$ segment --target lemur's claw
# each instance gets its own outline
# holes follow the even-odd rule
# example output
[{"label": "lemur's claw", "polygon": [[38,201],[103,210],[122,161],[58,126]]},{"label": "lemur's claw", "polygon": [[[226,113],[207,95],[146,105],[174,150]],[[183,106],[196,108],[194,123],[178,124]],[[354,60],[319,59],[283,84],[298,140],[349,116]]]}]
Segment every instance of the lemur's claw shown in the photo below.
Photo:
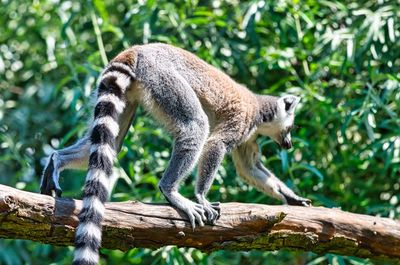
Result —
[{"label": "lemur's claw", "polygon": [[216,210],[218,214],[217,218],[215,219],[219,219],[219,218],[221,214],[221,211],[220,202],[212,202],[211,204],[212,208]]},{"label": "lemur's claw", "polygon": [[206,223],[209,224],[213,225],[217,221],[220,216],[220,203],[218,202],[211,203],[204,199],[203,199],[201,203],[204,208],[205,211],[207,216]]}]

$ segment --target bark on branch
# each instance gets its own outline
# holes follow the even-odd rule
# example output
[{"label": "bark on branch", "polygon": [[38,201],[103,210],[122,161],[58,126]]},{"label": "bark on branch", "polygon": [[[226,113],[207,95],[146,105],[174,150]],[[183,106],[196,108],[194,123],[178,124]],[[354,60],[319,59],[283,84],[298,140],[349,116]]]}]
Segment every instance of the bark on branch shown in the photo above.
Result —
[{"label": "bark on branch", "polygon": [[[346,212],[340,210],[320,207],[273,206],[253,204],[231,203],[222,204],[221,217],[214,226],[199,227],[193,231],[184,215],[167,205],[146,204],[138,202],[130,201],[121,203],[106,203],[106,218],[103,223],[103,244],[104,248],[126,250],[136,247],[156,248],[167,245],[176,245],[182,247],[192,247],[206,251],[210,251],[222,249],[245,250],[259,249],[266,250],[274,250],[285,248],[323,253],[327,252],[368,258],[400,259],[400,221]],[[79,211],[81,207],[81,201],[63,198],[57,199],[47,196],[19,190],[0,184],[0,238],[10,238],[27,239],[55,245],[72,245]]]}]

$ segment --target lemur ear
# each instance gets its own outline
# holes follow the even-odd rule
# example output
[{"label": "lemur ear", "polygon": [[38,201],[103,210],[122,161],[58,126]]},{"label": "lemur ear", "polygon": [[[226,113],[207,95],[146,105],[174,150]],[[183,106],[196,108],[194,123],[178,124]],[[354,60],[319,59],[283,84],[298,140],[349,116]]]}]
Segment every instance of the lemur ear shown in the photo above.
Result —
[{"label": "lemur ear", "polygon": [[283,106],[284,106],[285,110],[288,114],[293,114],[295,109],[295,108],[299,102],[300,101],[300,97],[295,96],[291,95],[285,95],[280,98],[279,101],[281,101]]}]

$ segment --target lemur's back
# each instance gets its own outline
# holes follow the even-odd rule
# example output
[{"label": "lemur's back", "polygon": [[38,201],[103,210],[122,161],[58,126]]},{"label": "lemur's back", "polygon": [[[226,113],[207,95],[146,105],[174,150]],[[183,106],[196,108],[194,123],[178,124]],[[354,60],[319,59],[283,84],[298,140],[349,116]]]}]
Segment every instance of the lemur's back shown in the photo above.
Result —
[{"label": "lemur's back", "polygon": [[155,89],[162,89],[170,84],[168,78],[163,78],[160,74],[161,72],[174,77],[179,76],[193,89],[203,106],[203,108],[209,116],[216,115],[216,120],[220,119],[226,119],[232,113],[242,113],[249,117],[254,118],[257,106],[254,105],[255,100],[255,95],[247,89],[234,81],[226,74],[189,52],[179,48],[165,44],[157,43],[145,45],[134,46],[117,56],[114,60],[130,64],[134,67],[136,74],[137,81],[142,84],[146,85],[153,84]]}]

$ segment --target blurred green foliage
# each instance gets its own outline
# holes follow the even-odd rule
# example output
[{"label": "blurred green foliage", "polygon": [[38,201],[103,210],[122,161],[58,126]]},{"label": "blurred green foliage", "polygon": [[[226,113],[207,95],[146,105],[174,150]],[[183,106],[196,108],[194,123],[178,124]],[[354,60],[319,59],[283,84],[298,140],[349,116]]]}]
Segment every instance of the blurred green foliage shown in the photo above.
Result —
[{"label": "blurred green foliage", "polygon": [[[280,151],[270,139],[260,139],[266,165],[298,193],[313,200],[314,205],[342,208],[349,211],[395,218],[400,216],[400,110],[400,14],[397,1],[346,1],[286,0],[270,1],[153,1],[70,1],[48,0],[22,1],[1,0],[0,10],[0,183],[38,192],[43,157],[53,149],[69,145],[85,133],[86,122],[91,112],[90,96],[100,72],[109,59],[129,45],[152,42],[163,42],[186,48],[258,93],[278,95],[288,93],[300,95],[302,99],[296,122],[299,127],[294,133],[294,150]],[[165,201],[156,187],[170,155],[171,138],[147,116],[139,115],[129,133],[119,159],[117,184],[112,196],[113,201],[136,199],[148,202]],[[104,264],[371,264],[371,261],[333,255],[321,255],[285,251],[271,252],[235,252],[223,251],[207,254],[195,250],[167,247],[158,250],[136,249],[126,252],[102,250]],[[59,247],[18,240],[0,240],[0,264],[71,264],[72,248]],[[237,179],[231,159],[227,157],[219,171],[209,196],[212,201],[232,201],[279,204]],[[79,198],[85,172],[69,171],[62,174],[61,183],[65,196]],[[180,190],[188,197],[193,197],[192,176]]]}]

